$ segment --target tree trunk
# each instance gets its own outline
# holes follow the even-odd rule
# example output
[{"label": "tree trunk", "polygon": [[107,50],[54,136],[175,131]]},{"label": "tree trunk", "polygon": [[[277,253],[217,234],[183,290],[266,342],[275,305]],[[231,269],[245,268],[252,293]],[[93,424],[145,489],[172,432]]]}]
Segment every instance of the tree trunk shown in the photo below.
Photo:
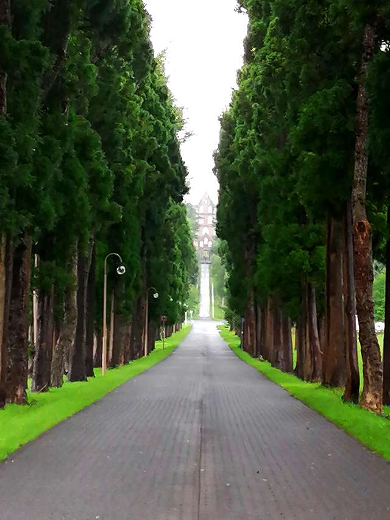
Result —
[{"label": "tree trunk", "polygon": [[289,373],[293,371],[293,356],[292,347],[291,324],[291,320],[287,317],[282,317],[282,349],[279,355],[280,359],[279,365],[281,370]]},{"label": "tree trunk", "polygon": [[368,23],[365,28],[363,42],[363,53],[359,84],[357,106],[357,121],[354,176],[352,190],[353,227],[354,237],[354,256],[357,312],[359,323],[359,335],[362,351],[364,383],[362,402],[363,407],[376,412],[382,412],[383,390],[382,366],[380,350],[375,330],[373,290],[372,231],[367,218],[366,209],[366,193],[368,166],[368,151],[369,99],[366,84],[368,67],[374,54],[377,41],[376,28]]},{"label": "tree trunk", "polygon": [[19,404],[26,404],[27,400],[26,390],[27,386],[28,370],[28,360],[27,343],[29,323],[29,296],[31,276],[31,268],[32,242],[29,236],[22,237],[13,254],[12,285],[10,296],[10,304],[8,338],[7,347],[7,375],[6,380],[7,400],[12,403]]},{"label": "tree trunk", "polygon": [[[385,309],[385,330],[384,339],[383,362],[383,404],[390,407],[390,238],[388,238],[386,246],[386,286]],[[390,204],[387,212],[388,230],[390,233]]]},{"label": "tree trunk", "polygon": [[298,377],[305,381],[312,381],[313,373],[313,364],[312,349],[310,333],[310,319],[309,300],[310,286],[305,279],[302,283],[302,309],[300,317],[297,324],[297,365],[296,372]]},{"label": "tree trunk", "polygon": [[133,350],[133,317],[131,316],[128,321],[127,330],[127,340],[125,346],[125,353],[124,364],[128,364],[133,358],[134,357]]},{"label": "tree trunk", "polygon": [[245,315],[244,332],[244,350],[248,353],[253,357],[257,356],[256,355],[256,317],[254,300],[253,289],[248,296],[246,311]]},{"label": "tree trunk", "polygon": [[345,213],[343,225],[344,229],[343,252],[343,282],[344,304],[345,325],[344,329],[345,333],[345,342],[347,373],[347,377],[345,391],[343,397],[344,401],[351,401],[358,404],[360,391],[360,378],[358,362],[357,347],[356,314],[355,285],[354,275],[353,252],[352,212],[350,204],[349,203],[345,208]]},{"label": "tree trunk", "polygon": [[148,340],[148,353],[152,352],[155,348],[155,342],[157,326],[155,321],[152,318],[149,323]]},{"label": "tree trunk", "polygon": [[265,327],[264,340],[264,357],[267,361],[271,362],[273,355],[273,334],[274,330],[273,321],[273,316],[271,300],[269,299],[267,300],[266,309]]},{"label": "tree trunk", "polygon": [[61,387],[63,384],[63,376],[65,372],[65,359],[69,359],[70,353],[74,344],[77,324],[77,266],[78,256],[76,247],[70,263],[70,270],[73,276],[72,285],[67,288],[65,298],[65,314],[59,337],[55,346],[51,370],[51,387]]},{"label": "tree trunk", "polygon": [[94,342],[95,320],[94,312],[95,302],[96,256],[96,247],[94,243],[92,251],[91,265],[88,278],[87,293],[86,329],[86,373],[87,377],[94,377]]},{"label": "tree trunk", "polygon": [[143,342],[144,316],[144,312],[145,300],[143,292],[142,295],[138,298],[135,312],[134,312],[132,324],[132,333],[133,359],[138,359],[143,356]]},{"label": "tree trunk", "polygon": [[110,324],[108,332],[108,357],[107,366],[112,367],[113,354],[114,346],[115,324],[115,294],[113,289],[111,294],[110,309]]},{"label": "tree trunk", "polygon": [[73,347],[70,354],[70,358],[68,380],[72,382],[79,381],[87,381],[86,370],[86,350],[85,346],[86,338],[86,320],[87,298],[87,290],[88,278],[91,264],[93,243],[91,240],[87,256],[80,252],[78,257],[77,276],[78,283],[77,294],[77,322],[75,339]]},{"label": "tree trunk", "polygon": [[342,257],[343,229],[341,220],[333,217],[328,217],[327,242],[327,280],[326,303],[326,321],[327,333],[325,347],[323,358],[323,381],[325,385],[337,387],[344,387],[346,382],[346,360],[344,336],[343,303],[343,285],[342,280],[343,268]]},{"label": "tree trunk", "polygon": [[271,362],[274,367],[281,369],[281,361],[282,343],[283,339],[282,334],[282,316],[278,305],[274,297],[273,317],[274,315],[273,326],[273,340],[272,357]]},{"label": "tree trunk", "polygon": [[309,336],[311,355],[312,368],[311,373],[311,382],[322,382],[322,354],[320,342],[317,311],[316,292],[314,287],[312,284],[308,284],[308,318]]},{"label": "tree trunk", "polygon": [[118,312],[114,312],[114,324],[113,322],[114,329],[113,352],[111,366],[113,367],[117,367],[123,364],[124,352],[123,354],[124,345],[126,330],[126,320],[124,316]]},{"label": "tree trunk", "polygon": [[6,396],[7,361],[7,344],[9,321],[10,298],[12,278],[13,256],[13,249],[9,236],[8,238],[4,233],[1,238],[0,259],[0,409],[5,406]]},{"label": "tree trunk", "polygon": [[54,287],[51,287],[48,292],[40,291],[38,297],[38,341],[35,347],[35,352],[33,366],[32,386],[31,388],[32,392],[43,392],[49,390],[51,375],[51,365],[53,350],[54,320]]}]

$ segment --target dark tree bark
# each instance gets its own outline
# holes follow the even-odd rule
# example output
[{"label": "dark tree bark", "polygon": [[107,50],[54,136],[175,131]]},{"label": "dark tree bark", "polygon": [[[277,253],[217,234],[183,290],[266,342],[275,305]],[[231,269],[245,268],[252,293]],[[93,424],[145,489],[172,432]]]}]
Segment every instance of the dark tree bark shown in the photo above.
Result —
[{"label": "dark tree bark", "polygon": [[297,328],[297,362],[296,375],[304,381],[312,381],[313,367],[312,348],[310,338],[310,326],[309,319],[310,321],[309,302],[309,285],[306,280],[302,282],[302,309],[300,318],[298,319]]},{"label": "dark tree bark", "polygon": [[138,359],[143,356],[143,334],[145,318],[145,297],[143,291],[141,295],[138,299],[133,317],[132,326],[132,333],[133,359]]},{"label": "dark tree bark", "polygon": [[344,327],[343,286],[342,281],[343,267],[342,256],[343,228],[341,220],[333,217],[328,217],[327,242],[327,280],[326,303],[326,319],[327,333],[324,353],[323,358],[323,381],[325,385],[337,387],[344,387],[346,382],[346,359],[344,335]]},{"label": "dark tree bark", "polygon": [[322,354],[320,342],[318,323],[317,309],[316,292],[314,287],[312,284],[308,284],[308,318],[309,336],[311,356],[311,363],[312,367],[311,374],[311,382],[322,382]]},{"label": "dark tree bark", "polygon": [[7,360],[7,345],[9,322],[10,300],[12,279],[13,257],[13,246],[11,242],[10,237],[3,234],[1,239],[0,258],[0,409],[5,405],[6,397]]},{"label": "dark tree bark", "polygon": [[358,404],[360,391],[360,378],[358,362],[357,347],[356,314],[355,285],[354,274],[353,251],[352,213],[350,203],[345,206],[345,213],[343,225],[344,226],[343,261],[343,281],[345,325],[345,342],[347,373],[347,377],[345,391],[343,397],[344,401],[351,401]]},{"label": "dark tree bark", "polygon": [[92,251],[91,264],[88,278],[87,289],[87,299],[86,322],[86,373],[87,377],[94,377],[94,340],[95,324],[94,320],[95,300],[96,265],[96,247],[94,243]]},{"label": "dark tree bark", "polygon": [[127,325],[125,317],[119,312],[114,312],[114,329],[113,346],[113,350],[111,364],[112,367],[117,367],[123,364],[124,354],[124,346],[126,331],[126,325]]},{"label": "dark tree bark", "polygon": [[65,298],[65,312],[64,319],[54,351],[51,370],[51,387],[61,387],[63,384],[63,376],[65,372],[65,359],[68,359],[74,343],[77,324],[77,262],[78,258],[77,249],[76,247],[70,263],[70,270],[73,275],[73,282],[72,286],[67,288]]},{"label": "dark tree bark", "polygon": [[156,335],[157,327],[155,320],[151,319],[149,323],[148,342],[148,353],[152,352],[155,348]]},{"label": "dark tree bark", "polygon": [[128,320],[127,324],[127,328],[125,344],[124,360],[124,364],[128,364],[134,358],[133,351],[133,330],[132,332],[133,324],[133,317],[131,316]]},{"label": "dark tree bark", "polygon": [[261,315],[260,320],[261,318],[260,331],[259,356],[264,359],[267,359],[266,345],[267,323],[267,319],[268,301],[267,301],[264,306],[261,310]]},{"label": "dark tree bark", "polygon": [[273,315],[272,304],[270,299],[268,299],[266,305],[266,312],[264,332],[264,349],[263,347],[264,355],[264,359],[270,362],[272,358],[273,354],[272,352],[273,348],[273,334],[274,330],[273,321]]},{"label": "dark tree bark", "polygon": [[354,257],[357,311],[359,323],[359,335],[361,346],[363,362],[364,384],[362,399],[362,407],[380,413],[382,409],[383,395],[383,384],[381,355],[375,329],[373,291],[373,283],[374,277],[372,255],[372,229],[367,217],[366,208],[366,193],[368,164],[369,99],[366,84],[368,68],[374,54],[377,41],[376,27],[371,24],[367,24],[364,31],[362,61],[359,82],[357,105],[357,119],[355,157],[355,166],[352,190],[353,226],[354,240]]},{"label": "dark tree bark", "polygon": [[28,313],[29,307],[29,297],[31,273],[32,242],[30,236],[23,236],[14,250],[13,258],[12,279],[12,287],[10,295],[9,327],[8,331],[7,352],[7,373],[6,382],[7,400],[12,403],[17,404],[26,404],[27,400],[26,390],[27,386],[28,370],[28,362],[27,345],[29,321]]},{"label": "dark tree bark", "polygon": [[79,381],[87,381],[86,370],[86,350],[85,346],[86,336],[86,319],[87,297],[87,287],[92,255],[92,250],[93,244],[91,241],[87,256],[80,252],[78,256],[77,277],[78,281],[77,298],[77,322],[75,339],[73,347],[70,354],[70,358],[68,380],[72,382]]},{"label": "dark tree bark", "polygon": [[[386,287],[385,310],[385,329],[384,340],[383,363],[383,404],[389,406],[390,404],[390,238],[388,238],[386,246]],[[390,207],[389,205],[387,214],[388,228],[390,233]]]},{"label": "dark tree bark", "polygon": [[35,347],[35,352],[33,365],[32,386],[31,388],[33,392],[44,392],[49,390],[51,375],[51,364],[53,352],[54,322],[54,287],[51,287],[48,292],[40,291],[38,298],[38,341]]},{"label": "dark tree bark", "polygon": [[256,303],[255,305],[256,321],[256,326],[255,353],[255,357],[257,358],[261,355],[261,351],[262,329],[262,310],[260,306]]},{"label": "dark tree bark", "polygon": [[248,296],[246,310],[245,314],[244,333],[244,350],[252,356],[255,357],[256,355],[256,316],[254,299],[253,290],[251,290]]}]

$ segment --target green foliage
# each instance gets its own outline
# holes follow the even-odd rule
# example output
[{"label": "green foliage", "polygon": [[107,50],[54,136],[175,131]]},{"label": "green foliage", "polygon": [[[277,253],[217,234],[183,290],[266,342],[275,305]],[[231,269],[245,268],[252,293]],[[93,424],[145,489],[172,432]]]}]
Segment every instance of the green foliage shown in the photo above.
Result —
[{"label": "green foliage", "polygon": [[378,274],[375,278],[374,283],[374,293],[375,315],[375,320],[379,322],[385,322],[385,291],[386,275],[386,271],[384,270]]},{"label": "green foliage", "polygon": [[389,52],[379,46],[389,40],[389,10],[383,1],[357,7],[350,1],[278,0],[241,0],[240,5],[249,15],[248,35],[245,44],[245,63],[238,76],[238,88],[233,94],[231,104],[221,119],[220,144],[215,156],[215,171],[221,186],[218,210],[218,235],[227,243],[223,258],[226,269],[229,306],[233,315],[243,315],[250,295],[254,294],[256,302],[261,305],[270,297],[277,297],[285,313],[294,320],[300,316],[302,304],[302,283],[308,281],[315,287],[322,313],[325,289],[325,265],[326,221],[331,216],[338,217],[350,196],[354,162],[357,87],[364,27],[368,20],[377,19],[379,37],[375,56],[370,70],[369,87],[372,100],[370,138],[369,210],[374,232],[374,248],[377,259],[383,259],[385,241],[388,236],[386,217],[389,196],[388,117]]},{"label": "green foliage", "polygon": [[[189,283],[194,279],[194,254],[182,200],[187,191],[186,182],[187,171],[181,157],[179,134],[183,125],[181,112],[175,105],[167,86],[162,57],[154,57],[150,39],[150,18],[141,0],[121,0],[111,3],[95,0],[79,1],[16,0],[12,5],[12,29],[0,26],[0,67],[8,74],[7,95],[9,117],[0,119],[0,229],[16,236],[26,233],[34,235],[34,253],[39,255],[39,266],[34,274],[34,286],[46,291],[54,284],[59,298],[74,281],[68,274],[69,263],[76,248],[85,254],[91,241],[96,243],[97,255],[96,279],[101,282],[104,258],[108,252],[116,251],[122,255],[127,271],[120,281],[110,269],[110,290],[115,289],[118,309],[128,316],[142,291],[145,275],[149,284],[160,285],[161,298],[156,313],[168,308],[173,297],[175,304],[170,311],[173,322],[181,316],[188,294]],[[101,297],[99,282],[95,293]]]}]

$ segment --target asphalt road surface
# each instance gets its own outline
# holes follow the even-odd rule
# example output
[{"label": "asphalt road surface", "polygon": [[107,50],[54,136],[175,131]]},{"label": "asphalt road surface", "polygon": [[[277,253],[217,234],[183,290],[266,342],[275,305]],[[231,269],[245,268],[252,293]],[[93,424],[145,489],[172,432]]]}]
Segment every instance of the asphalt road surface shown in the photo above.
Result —
[{"label": "asphalt road surface", "polygon": [[171,357],[124,385],[101,401],[54,428],[16,453],[0,466],[0,520],[251,520],[390,520],[390,465],[286,393],[236,357],[219,337],[215,323],[206,320],[195,322],[193,331]]}]

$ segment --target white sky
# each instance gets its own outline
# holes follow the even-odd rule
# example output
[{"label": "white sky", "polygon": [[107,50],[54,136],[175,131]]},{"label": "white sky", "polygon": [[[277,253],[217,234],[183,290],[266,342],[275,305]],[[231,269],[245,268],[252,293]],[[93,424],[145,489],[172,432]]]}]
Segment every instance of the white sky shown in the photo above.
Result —
[{"label": "white sky", "polygon": [[187,130],[195,134],[182,146],[182,154],[189,170],[191,190],[188,200],[192,203],[198,203],[206,190],[212,198],[216,203],[218,184],[213,172],[213,152],[218,147],[219,133],[219,117],[230,102],[232,90],[236,85],[237,70],[242,66],[243,42],[246,35],[247,23],[246,15],[235,13],[236,0],[145,0],[146,6],[153,19],[152,38],[156,54],[166,50],[166,71],[169,78],[169,85],[178,105],[184,108],[185,117],[188,121]]}]

